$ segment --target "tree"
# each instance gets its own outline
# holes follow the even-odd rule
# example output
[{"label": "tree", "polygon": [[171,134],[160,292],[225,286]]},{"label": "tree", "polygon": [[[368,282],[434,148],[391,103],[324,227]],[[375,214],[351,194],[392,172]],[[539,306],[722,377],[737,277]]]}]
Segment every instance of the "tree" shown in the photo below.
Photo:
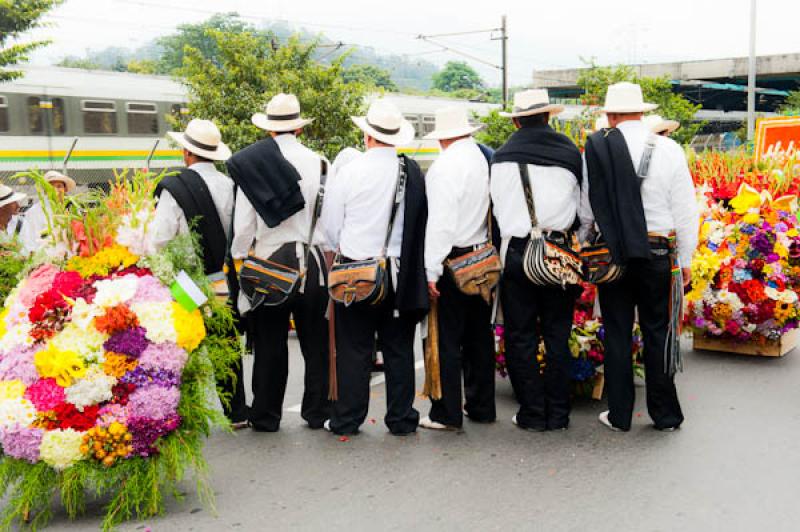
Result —
[{"label": "tree", "polygon": [[370,64],[356,64],[343,69],[342,74],[343,79],[346,83],[357,82],[361,83],[365,85],[384,89],[391,92],[397,92],[398,88],[392,79],[389,71]]},{"label": "tree", "polygon": [[672,134],[672,139],[681,144],[688,144],[704,124],[700,122],[695,121],[694,116],[701,106],[693,104],[681,95],[672,92],[672,84],[669,77],[651,78],[637,76],[631,67],[623,65],[612,67],[595,65],[592,61],[589,68],[582,70],[578,77],[577,83],[584,91],[582,101],[585,105],[592,106],[602,105],[609,85],[624,81],[628,81],[640,84],[645,101],[660,105],[656,112],[666,119],[678,120],[682,127]]},{"label": "tree", "polygon": [[186,46],[183,67],[178,71],[187,87],[189,116],[213,120],[220,128],[223,139],[233,150],[238,150],[264,137],[264,132],[253,126],[250,120],[252,113],[263,110],[266,101],[279,92],[294,93],[300,101],[303,114],[316,119],[304,129],[304,140],[306,144],[331,158],[344,147],[357,145],[362,136],[350,121],[350,116],[362,113],[366,87],[359,82],[345,83],[342,78],[342,59],[336,60],[329,65],[323,65],[313,59],[316,43],[302,45],[297,37],[290,38],[286,44],[274,50],[258,35],[246,31],[239,33],[207,29],[208,36],[213,39],[218,52],[213,59],[207,58],[201,50]]},{"label": "tree", "polygon": [[800,114],[800,90],[796,90],[790,92],[782,105],[780,106],[779,111],[784,114],[788,114],[792,115],[796,114]]},{"label": "tree", "polygon": [[498,148],[507,141],[510,136],[515,130],[512,120],[510,118],[499,116],[500,109],[492,109],[488,114],[482,117],[474,117],[486,126],[475,135],[476,140],[494,149]]},{"label": "tree", "polygon": [[434,88],[447,92],[451,92],[460,89],[475,89],[480,90],[484,88],[484,83],[479,74],[465,62],[457,61],[449,61],[441,71],[433,75],[432,79]]},{"label": "tree", "polygon": [[259,48],[264,48],[271,43],[272,34],[258,30],[249,24],[241,20],[237,13],[227,13],[225,14],[216,14],[204,21],[196,24],[185,24],[178,26],[177,33],[160,38],[156,41],[162,52],[158,67],[158,71],[162,73],[172,73],[179,69],[183,66],[186,53],[189,48],[197,51],[202,57],[220,64],[218,59],[220,48],[210,29],[232,35],[247,32],[253,37]]},{"label": "tree", "polygon": [[42,26],[40,19],[48,11],[64,0],[0,0],[0,82],[15,79],[21,76],[23,72],[3,69],[5,67],[15,65],[28,59],[28,54],[39,47],[46,45],[50,41],[40,41],[12,44],[6,44],[18,39],[25,31]]}]

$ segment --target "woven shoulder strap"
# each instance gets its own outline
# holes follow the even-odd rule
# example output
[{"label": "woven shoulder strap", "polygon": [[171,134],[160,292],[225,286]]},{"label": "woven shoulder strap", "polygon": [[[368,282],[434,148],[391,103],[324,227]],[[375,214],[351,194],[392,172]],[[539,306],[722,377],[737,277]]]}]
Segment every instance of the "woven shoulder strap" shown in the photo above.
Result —
[{"label": "woven shoulder strap", "polygon": [[527,206],[531,222],[532,231],[538,229],[538,221],[536,216],[534,200],[530,180],[527,164],[522,163],[518,163],[519,172]]},{"label": "woven shoulder strap", "polygon": [[392,203],[388,225],[381,256],[385,258],[388,249],[399,206],[403,199],[405,191],[405,187],[407,175],[405,167],[405,159],[401,156],[398,160],[398,176],[396,182]]}]

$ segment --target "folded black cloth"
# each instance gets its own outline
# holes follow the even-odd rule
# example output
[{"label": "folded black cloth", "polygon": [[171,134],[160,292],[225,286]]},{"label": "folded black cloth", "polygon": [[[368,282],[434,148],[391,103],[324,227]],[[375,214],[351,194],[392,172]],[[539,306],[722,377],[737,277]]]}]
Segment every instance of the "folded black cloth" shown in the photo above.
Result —
[{"label": "folded black cloth", "polygon": [[546,124],[520,128],[510,136],[507,142],[494,153],[492,163],[511,162],[537,165],[561,167],[573,173],[580,185],[582,178],[582,162],[580,152],[573,142],[565,135],[554,130]]},{"label": "folded black cloth", "polygon": [[427,200],[423,175],[416,161],[402,154],[404,159],[407,176],[404,204],[404,214],[400,264],[395,302],[397,310],[412,314],[418,322],[429,310],[429,300],[424,262],[425,229],[427,221]]},{"label": "folded black cloth", "polygon": [[304,208],[305,202],[298,183],[301,177],[296,169],[283,155],[274,139],[267,137],[234,154],[226,163],[230,176],[245,195],[266,225],[271,228],[276,227],[283,221]]},{"label": "folded black cloth", "polygon": [[588,138],[585,150],[589,188],[589,197],[595,220],[605,241],[609,247],[614,263],[623,265],[631,259],[650,259],[651,255],[646,223],[640,190],[641,183],[633,164],[629,149],[621,132],[614,128],[599,131]]}]

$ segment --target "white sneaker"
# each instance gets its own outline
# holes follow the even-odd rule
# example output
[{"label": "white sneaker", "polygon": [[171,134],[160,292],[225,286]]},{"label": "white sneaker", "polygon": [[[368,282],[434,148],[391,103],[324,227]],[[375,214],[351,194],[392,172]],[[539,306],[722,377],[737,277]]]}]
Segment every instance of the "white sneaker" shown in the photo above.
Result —
[{"label": "white sneaker", "polygon": [[420,420],[419,425],[420,427],[432,430],[451,431],[456,431],[460,429],[457,427],[447,425],[434,421],[428,416],[426,416]]},{"label": "white sneaker", "polygon": [[323,426],[324,429],[329,432],[332,432],[330,419],[328,419],[324,421]]},{"label": "white sneaker", "polygon": [[602,424],[608,428],[613,431],[619,432],[623,432],[621,428],[616,427],[611,423],[609,419],[609,415],[610,411],[605,411],[600,413],[598,417],[598,421]]}]

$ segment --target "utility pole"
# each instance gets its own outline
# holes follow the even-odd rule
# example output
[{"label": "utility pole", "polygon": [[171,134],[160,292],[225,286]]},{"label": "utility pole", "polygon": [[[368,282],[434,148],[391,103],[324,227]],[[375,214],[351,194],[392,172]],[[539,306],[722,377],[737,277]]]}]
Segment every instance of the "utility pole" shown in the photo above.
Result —
[{"label": "utility pole", "polygon": [[503,107],[506,108],[508,103],[508,74],[507,51],[507,42],[508,38],[507,33],[507,20],[506,15],[503,15],[501,21],[501,33],[502,55],[502,93]]},{"label": "utility pole", "polygon": [[755,50],[756,34],[756,0],[751,0],[750,11],[750,32],[749,51],[748,74],[747,103],[747,138],[748,142],[752,141],[754,137],[755,127],[755,106],[756,84],[756,54]]}]

